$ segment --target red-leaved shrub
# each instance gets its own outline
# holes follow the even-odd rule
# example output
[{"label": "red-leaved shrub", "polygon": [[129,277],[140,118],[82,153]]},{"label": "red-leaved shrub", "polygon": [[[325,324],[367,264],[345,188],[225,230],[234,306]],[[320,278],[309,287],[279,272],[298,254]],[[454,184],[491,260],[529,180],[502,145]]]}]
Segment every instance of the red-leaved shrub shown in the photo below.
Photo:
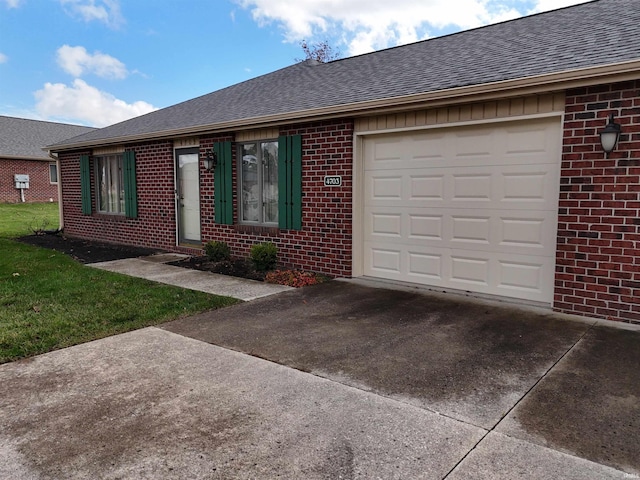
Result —
[{"label": "red-leaved shrub", "polygon": [[327,278],[321,275],[311,272],[296,270],[274,270],[267,273],[265,277],[265,282],[284,285],[298,288],[323,282],[327,280]]}]

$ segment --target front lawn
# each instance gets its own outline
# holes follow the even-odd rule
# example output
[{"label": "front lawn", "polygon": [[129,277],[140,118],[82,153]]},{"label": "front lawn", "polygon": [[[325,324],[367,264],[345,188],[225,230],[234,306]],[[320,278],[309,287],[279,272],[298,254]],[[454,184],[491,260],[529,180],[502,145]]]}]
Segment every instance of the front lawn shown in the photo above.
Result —
[{"label": "front lawn", "polygon": [[31,234],[35,231],[40,230],[56,230],[59,226],[59,210],[58,203],[18,203],[14,204],[6,203],[0,203],[0,238],[13,238]]},{"label": "front lawn", "polygon": [[[10,238],[28,233],[28,222],[34,213],[32,205],[23,209],[0,204],[0,363],[6,362],[164,322],[183,316],[238,303],[238,300],[156,283],[141,279],[95,269],[83,265],[61,253],[16,242]],[[6,218],[8,210],[13,218]]]}]

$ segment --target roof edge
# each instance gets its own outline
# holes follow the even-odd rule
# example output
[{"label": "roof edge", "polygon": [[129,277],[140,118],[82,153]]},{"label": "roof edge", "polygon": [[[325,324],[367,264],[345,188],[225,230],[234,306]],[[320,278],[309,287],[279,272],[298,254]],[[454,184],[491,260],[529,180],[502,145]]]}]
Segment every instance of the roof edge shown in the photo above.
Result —
[{"label": "roof edge", "polygon": [[0,155],[0,160],[14,160],[35,161],[39,161],[43,162],[52,163],[54,160],[49,157],[38,157],[19,155]]},{"label": "roof edge", "polygon": [[334,118],[338,116],[350,116],[357,117],[392,110],[403,110],[420,106],[440,106],[444,104],[455,104],[473,101],[485,101],[499,98],[519,96],[591,85],[605,81],[617,82],[637,79],[640,72],[640,59],[619,63],[571,70],[496,82],[447,89],[411,95],[305,110],[288,112],[262,117],[255,117],[221,123],[202,125],[179,129],[154,132],[148,134],[117,137],[100,141],[81,142],[73,144],[53,145],[44,149],[50,152],[58,152],[125,143],[165,139],[174,137],[262,127],[286,123]]}]

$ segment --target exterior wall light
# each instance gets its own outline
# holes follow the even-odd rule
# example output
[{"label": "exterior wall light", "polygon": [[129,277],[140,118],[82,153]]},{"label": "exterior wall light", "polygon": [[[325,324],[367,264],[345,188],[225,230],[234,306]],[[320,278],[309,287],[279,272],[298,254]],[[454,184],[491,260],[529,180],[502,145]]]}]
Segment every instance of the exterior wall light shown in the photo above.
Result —
[{"label": "exterior wall light", "polygon": [[609,123],[605,127],[600,133],[600,140],[602,148],[606,154],[608,159],[610,153],[614,150],[618,141],[621,131],[621,125],[614,122],[614,114],[610,114]]},{"label": "exterior wall light", "polygon": [[209,172],[213,172],[217,164],[217,153],[211,149],[209,149],[205,154],[203,161],[204,163],[205,169]]}]

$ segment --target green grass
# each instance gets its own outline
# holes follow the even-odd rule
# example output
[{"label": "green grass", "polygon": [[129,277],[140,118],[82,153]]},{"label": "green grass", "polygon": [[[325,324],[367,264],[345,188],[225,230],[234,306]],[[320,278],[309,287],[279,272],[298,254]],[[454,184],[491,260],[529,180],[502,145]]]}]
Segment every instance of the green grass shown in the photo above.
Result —
[{"label": "green grass", "polygon": [[58,228],[59,224],[59,216],[58,203],[20,203],[16,204],[0,203],[0,238],[12,238],[32,234],[34,230],[54,230]]},{"label": "green grass", "polygon": [[[29,233],[29,227],[24,226],[38,209],[31,206],[16,209],[0,204],[0,363],[11,361],[159,323],[202,311],[228,306],[240,302],[234,299],[184,289],[87,267],[61,253],[16,242],[9,238]],[[7,211],[11,217],[7,220]]]}]

